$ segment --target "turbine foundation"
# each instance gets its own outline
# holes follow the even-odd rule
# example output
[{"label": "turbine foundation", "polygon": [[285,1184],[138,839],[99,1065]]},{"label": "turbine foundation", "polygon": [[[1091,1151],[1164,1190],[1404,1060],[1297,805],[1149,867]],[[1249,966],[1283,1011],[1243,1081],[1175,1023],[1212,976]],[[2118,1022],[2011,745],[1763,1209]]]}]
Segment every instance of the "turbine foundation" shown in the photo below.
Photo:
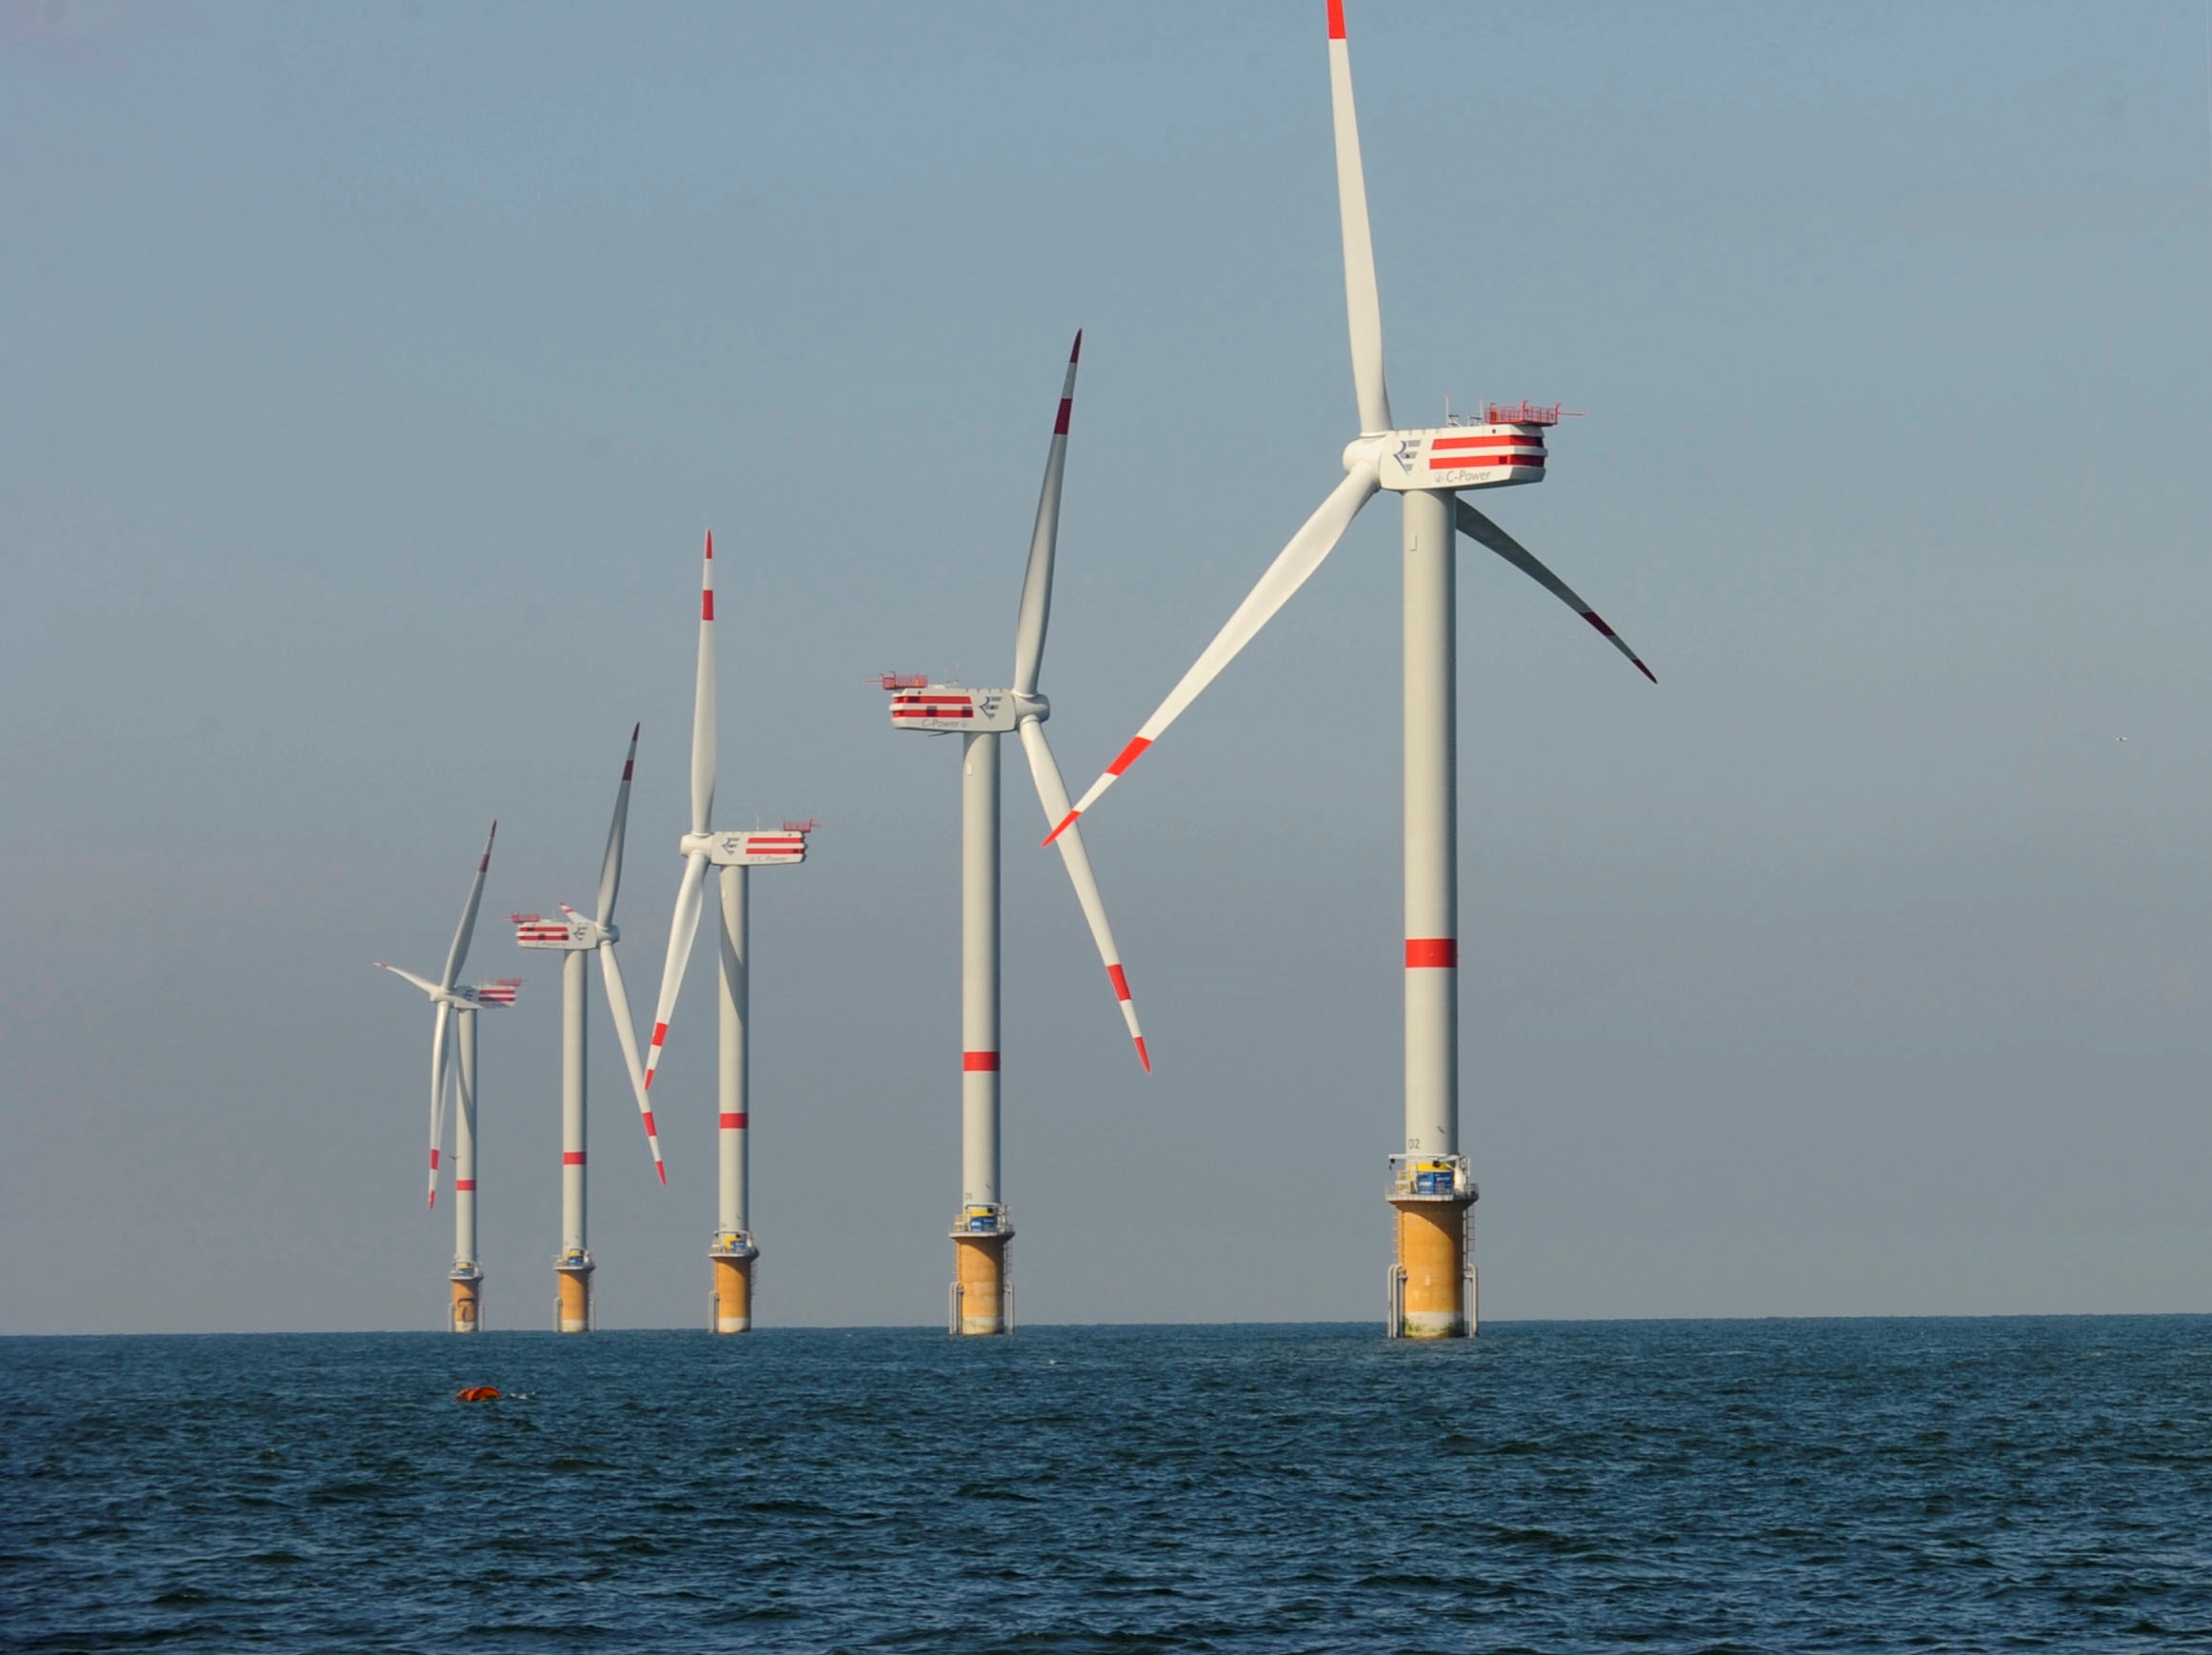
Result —
[{"label": "turbine foundation", "polygon": [[456,1333],[473,1333],[481,1330],[482,1270],[473,1265],[457,1266],[450,1275],[449,1331]]},{"label": "turbine foundation", "polygon": [[712,1325],[716,1334],[745,1333],[751,1330],[752,1273],[758,1251],[748,1232],[726,1229],[717,1233],[709,1253],[713,1278]]},{"label": "turbine foundation", "polygon": [[951,1286],[948,1331],[956,1335],[1003,1335],[1014,1330],[1012,1287],[1006,1251],[1014,1230],[1005,1206],[972,1206],[966,1208],[950,1233],[955,1245],[955,1277]]},{"label": "turbine foundation", "polygon": [[588,1251],[577,1248],[556,1260],[558,1299],[557,1304],[557,1330],[563,1334],[589,1332],[592,1327],[591,1279],[596,1266]]},{"label": "turbine foundation", "polygon": [[1389,1202],[1396,1211],[1396,1259],[1391,1271],[1387,1336],[1426,1339],[1473,1336],[1479,1322],[1468,1218],[1478,1194],[1463,1156],[1392,1156]]}]

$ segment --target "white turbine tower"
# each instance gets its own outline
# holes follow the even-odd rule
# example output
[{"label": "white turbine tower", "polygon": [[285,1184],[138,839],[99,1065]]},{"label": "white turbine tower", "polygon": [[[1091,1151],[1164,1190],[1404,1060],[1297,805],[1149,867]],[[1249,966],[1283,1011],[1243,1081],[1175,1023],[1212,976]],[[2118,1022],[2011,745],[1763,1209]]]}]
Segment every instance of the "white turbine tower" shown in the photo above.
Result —
[{"label": "white turbine tower", "polygon": [[[1014,1232],[1000,1183],[1000,866],[999,739],[1018,731],[1048,825],[1067,815],[1067,790],[1042,727],[1051,708],[1037,688],[1046,633],[1066,455],[1082,336],[1079,330],[1068,360],[1034,526],[1017,620],[1013,685],[1006,689],[975,689],[916,678],[885,677],[894,728],[962,735],[962,1206],[951,1232],[956,1246],[948,1325],[954,1333],[996,1334],[1011,1330],[1012,1297],[1005,1249]],[[1080,832],[1071,829],[1057,835],[1063,860],[1141,1061],[1149,1071],[1148,1054],[1112,932]]]},{"label": "white turbine tower", "polygon": [[428,1206],[435,1206],[445,1108],[448,1021],[458,1019],[457,1108],[453,1166],[455,1202],[455,1257],[450,1276],[449,1330],[469,1333],[481,1329],[482,1271],[476,1246],[476,1012],[480,1007],[512,1006],[521,980],[508,978],[468,987],[458,983],[472,935],[497,826],[493,821],[442,972],[435,982],[382,962],[372,963],[424,990],[433,1006],[428,1166]]},{"label": "white turbine tower", "polygon": [[[596,1266],[588,1247],[587,1215],[588,1098],[587,1086],[588,1031],[586,958],[596,952],[611,1016],[642,1116],[650,1116],[630,1006],[614,948],[620,934],[613,918],[621,872],[638,732],[634,727],[618,787],[602,866],[594,917],[587,917],[562,904],[563,921],[550,921],[535,914],[513,914],[517,943],[522,948],[562,950],[562,1249],[556,1260],[558,1293],[556,1326],[563,1333],[585,1332],[592,1326],[591,1279]],[[658,1142],[648,1130],[648,1145],[665,1185]]]},{"label": "white turbine tower", "polygon": [[[691,829],[678,843],[686,863],[677,896],[642,1085],[650,1093],[700,920],[707,868],[719,867],[720,1029],[717,1225],[708,1253],[714,1281],[712,1321],[717,1333],[740,1333],[751,1327],[752,1266],[759,1250],[749,1227],[749,869],[753,867],[803,863],[813,822],[787,822],[781,830],[716,830],[709,828],[716,781],[717,745],[712,537],[706,535],[690,774]],[[644,1114],[649,1139],[655,1132],[650,1107]]]},{"label": "white turbine tower", "polygon": [[1544,429],[1558,418],[1558,409],[1488,408],[1481,421],[1413,429],[1393,429],[1385,384],[1382,329],[1342,1],[1327,0],[1328,51],[1350,343],[1361,434],[1343,450],[1345,479],[1303,525],[1194,665],[1054,831],[1064,834],[1203,691],[1326,558],[1364,505],[1379,490],[1398,492],[1403,502],[1405,770],[1405,1153],[1391,1157],[1389,1199],[1398,1213],[1397,1259],[1390,1273],[1390,1333],[1436,1338],[1470,1333],[1475,1320],[1473,1269],[1467,1254],[1466,1215],[1477,1194],[1459,1143],[1457,964],[1455,533],[1488,548],[1577,611],[1650,679],[1650,669],[1575,592],[1457,491],[1541,481],[1544,473]]}]

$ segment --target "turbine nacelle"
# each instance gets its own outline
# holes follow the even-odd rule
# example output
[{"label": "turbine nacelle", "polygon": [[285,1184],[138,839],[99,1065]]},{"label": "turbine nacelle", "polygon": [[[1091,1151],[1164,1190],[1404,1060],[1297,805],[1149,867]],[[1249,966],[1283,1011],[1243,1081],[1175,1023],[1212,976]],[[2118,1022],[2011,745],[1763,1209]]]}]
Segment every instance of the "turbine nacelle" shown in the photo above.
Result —
[{"label": "turbine nacelle", "polygon": [[1393,491],[1466,490],[1543,481],[1547,455],[1541,422],[1459,425],[1363,435],[1346,446],[1341,457],[1345,473],[1371,469],[1381,489]]},{"label": "turbine nacelle", "polygon": [[906,685],[894,692],[889,708],[893,728],[935,733],[1012,733],[1025,719],[1047,720],[1050,712],[1048,699],[1040,694],[1024,694],[1012,688],[977,688],[947,684]]},{"label": "turbine nacelle", "polygon": [[563,919],[549,919],[534,914],[516,914],[509,916],[516,927],[516,945],[522,948],[570,951],[589,950],[619,939],[619,931],[613,926],[602,926],[576,913],[563,906]]},{"label": "turbine nacelle", "polygon": [[1393,491],[1466,490],[1543,481],[1546,456],[1542,428],[1532,424],[1484,424],[1390,431],[1378,439],[1363,439],[1359,446],[1372,453],[1381,489]]},{"label": "turbine nacelle", "polygon": [[779,829],[761,829],[685,834],[678,847],[684,858],[702,854],[711,866],[737,867],[792,865],[805,862],[811,824],[792,824]]}]

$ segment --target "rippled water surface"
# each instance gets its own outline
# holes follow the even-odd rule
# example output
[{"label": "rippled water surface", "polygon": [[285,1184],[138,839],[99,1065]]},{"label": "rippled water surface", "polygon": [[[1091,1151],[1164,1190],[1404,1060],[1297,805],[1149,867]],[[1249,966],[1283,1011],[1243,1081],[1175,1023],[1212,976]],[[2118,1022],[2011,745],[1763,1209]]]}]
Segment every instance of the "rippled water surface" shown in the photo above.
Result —
[{"label": "rippled water surface", "polygon": [[[1456,1347],[1384,1344],[1368,1327],[1026,1329],[1014,1340],[956,1342],[924,1330],[662,1333],[46,1339],[0,1340],[0,1645],[30,1649],[1469,1650],[2141,1647],[2212,1641],[2212,1319],[2148,1318],[1516,1325]],[[498,1404],[457,1405],[455,1389],[485,1383],[508,1393]]]}]

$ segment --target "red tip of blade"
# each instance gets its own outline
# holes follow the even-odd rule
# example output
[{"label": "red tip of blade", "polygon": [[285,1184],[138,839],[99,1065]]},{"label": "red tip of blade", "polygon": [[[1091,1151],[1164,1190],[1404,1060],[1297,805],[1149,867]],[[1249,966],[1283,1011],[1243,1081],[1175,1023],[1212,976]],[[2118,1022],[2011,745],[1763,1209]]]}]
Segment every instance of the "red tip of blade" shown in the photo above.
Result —
[{"label": "red tip of blade", "polygon": [[1327,13],[1329,36],[1330,40],[1339,40],[1346,38],[1343,0],[1327,0]]},{"label": "red tip of blade", "polygon": [[1083,337],[1083,331],[1080,328],[1074,339],[1069,360],[1072,365],[1079,360]]},{"label": "red tip of blade", "polygon": [[1142,1035],[1134,1037],[1135,1047],[1145,1069],[1146,1073],[1151,1072],[1151,1066],[1146,1042]]},{"label": "red tip of blade", "polygon": [[1080,811],[1070,810],[1053,829],[1042,843],[1041,847],[1049,847],[1068,828],[1074,824],[1080,815]]},{"label": "red tip of blade", "polygon": [[642,729],[642,722],[633,726],[632,741],[633,745],[639,738],[640,733]]},{"label": "red tip of blade", "polygon": [[1632,662],[1647,680],[1656,685],[1656,677],[1646,666],[1638,658],[1631,656]]},{"label": "red tip of blade", "polygon": [[433,1188],[429,1193],[428,1202],[428,1207],[434,1210],[435,1199],[435,1191]]},{"label": "red tip of blade", "polygon": [[656,1161],[656,1168],[661,1186],[665,1187],[667,1182],[665,1165]]},{"label": "red tip of blade", "polygon": [[713,554],[712,531],[708,528],[706,532],[706,559],[711,561]]}]

